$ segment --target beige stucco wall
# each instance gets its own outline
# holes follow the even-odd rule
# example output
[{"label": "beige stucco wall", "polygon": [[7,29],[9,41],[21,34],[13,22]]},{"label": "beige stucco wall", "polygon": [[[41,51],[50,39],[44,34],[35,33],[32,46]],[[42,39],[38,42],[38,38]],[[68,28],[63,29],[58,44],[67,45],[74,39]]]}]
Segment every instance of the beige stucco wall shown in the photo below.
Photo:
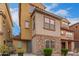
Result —
[{"label": "beige stucco wall", "polygon": [[[53,31],[44,29],[44,17],[45,15],[37,12],[35,14],[35,27],[36,31],[35,29],[36,34],[46,35],[53,36],[60,37],[60,21],[52,17],[55,21],[55,31],[51,30]],[[48,15],[46,15],[46,16],[47,16]],[[50,17],[50,16],[49,15],[49,17]]]},{"label": "beige stucco wall", "polygon": [[27,2],[27,4],[23,3],[21,5],[21,9],[20,14],[21,12],[20,17],[21,17],[19,21],[20,21],[21,34],[21,39],[23,39],[27,40],[31,39],[31,37],[30,34],[31,36],[30,29],[31,28],[25,28],[25,21],[30,21],[30,15],[29,10],[30,6]]},{"label": "beige stucco wall", "polygon": [[2,32],[2,15],[0,15],[0,32]]},{"label": "beige stucco wall", "polygon": [[[8,39],[8,40],[12,38],[10,36],[12,35],[11,31],[12,32],[11,28],[12,26],[11,17],[10,19],[11,15],[10,17],[7,9],[6,4],[2,3],[0,3],[0,12],[1,10],[0,15],[0,31],[2,34],[0,36],[0,44],[3,44],[4,42],[4,40]],[[5,24],[3,22],[4,20]],[[9,31],[11,32],[8,32]]]},{"label": "beige stucco wall", "polygon": [[5,33],[3,26],[3,17],[4,16],[0,15],[0,34],[1,32],[0,37],[0,46],[3,45],[3,42],[5,38],[4,35],[4,31]]},{"label": "beige stucco wall", "polygon": [[2,13],[5,14],[7,21],[8,22],[7,24],[11,29],[12,25],[11,20],[9,16],[8,11],[6,7],[6,4],[4,3],[0,3],[0,11],[4,12]]},{"label": "beige stucco wall", "polygon": [[[21,39],[30,40],[31,38],[31,25],[32,27],[31,23],[30,14],[31,16],[30,11],[30,6],[31,2],[30,4],[28,3],[21,3],[21,7],[20,5],[21,8],[19,14],[20,12],[20,20],[19,18],[20,23],[21,33]],[[44,6],[39,3],[33,3],[31,4],[42,9],[44,9]],[[29,28],[25,28],[25,21],[29,21],[30,23],[30,28],[28,29]]]},{"label": "beige stucco wall", "polygon": [[[18,42],[21,41],[17,39],[13,39],[13,46],[17,51],[18,46]],[[27,45],[26,47],[26,41],[22,41],[22,47],[24,50],[26,54]]]}]

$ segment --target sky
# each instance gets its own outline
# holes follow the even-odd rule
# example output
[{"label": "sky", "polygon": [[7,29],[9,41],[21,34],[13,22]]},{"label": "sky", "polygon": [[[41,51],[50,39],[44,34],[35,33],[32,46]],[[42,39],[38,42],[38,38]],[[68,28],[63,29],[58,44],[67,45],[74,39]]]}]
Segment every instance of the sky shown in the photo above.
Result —
[{"label": "sky", "polygon": [[[42,4],[46,6],[46,10],[50,12],[63,17],[68,19],[71,23],[71,25],[75,23],[79,22],[79,3],[43,3],[45,4]],[[12,29],[12,33],[14,36],[19,35],[20,31],[19,23],[18,14],[19,10],[18,12],[18,4],[16,3],[12,3],[8,4],[11,14],[13,23],[13,25],[14,25]]]},{"label": "sky", "polygon": [[20,32],[19,21],[18,11],[19,13],[18,8],[18,4],[16,3],[9,3],[8,5],[9,7],[12,19],[13,22],[12,33],[14,36],[19,35]]}]

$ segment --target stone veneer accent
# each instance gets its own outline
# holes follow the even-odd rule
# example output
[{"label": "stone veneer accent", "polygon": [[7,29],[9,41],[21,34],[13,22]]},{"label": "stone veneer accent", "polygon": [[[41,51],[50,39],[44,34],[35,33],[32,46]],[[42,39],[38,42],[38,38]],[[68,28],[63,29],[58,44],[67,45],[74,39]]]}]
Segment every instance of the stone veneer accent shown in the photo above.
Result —
[{"label": "stone veneer accent", "polygon": [[32,53],[36,54],[37,55],[43,55],[43,50],[45,47],[46,46],[45,43],[46,40],[50,40],[55,41],[55,45],[54,43],[55,47],[53,53],[53,55],[60,55],[61,53],[61,42],[60,38],[56,37],[46,36],[39,35],[37,35],[33,37],[32,42]]}]

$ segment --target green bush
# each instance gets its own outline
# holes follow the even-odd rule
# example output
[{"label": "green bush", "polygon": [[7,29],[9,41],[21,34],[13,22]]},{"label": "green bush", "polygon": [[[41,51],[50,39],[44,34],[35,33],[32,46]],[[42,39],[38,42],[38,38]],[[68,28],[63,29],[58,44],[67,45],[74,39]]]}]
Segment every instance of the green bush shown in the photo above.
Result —
[{"label": "green bush", "polygon": [[61,54],[65,56],[68,54],[68,49],[64,48],[61,49]]},{"label": "green bush", "polygon": [[17,53],[24,53],[26,51],[22,48],[17,48]]},{"label": "green bush", "polygon": [[10,55],[10,52],[8,51],[10,51],[8,46],[6,45],[2,45],[0,48],[0,53],[3,55]]},{"label": "green bush", "polygon": [[51,56],[52,52],[52,49],[50,48],[45,48],[43,51],[45,56]]}]

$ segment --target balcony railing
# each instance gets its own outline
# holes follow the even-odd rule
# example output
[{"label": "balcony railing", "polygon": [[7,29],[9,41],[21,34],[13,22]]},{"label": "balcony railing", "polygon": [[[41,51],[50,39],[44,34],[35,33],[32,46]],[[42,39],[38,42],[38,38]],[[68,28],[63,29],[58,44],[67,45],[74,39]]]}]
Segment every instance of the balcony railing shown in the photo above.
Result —
[{"label": "balcony railing", "polygon": [[69,29],[69,26],[64,24],[62,24],[61,27],[67,29]]}]

